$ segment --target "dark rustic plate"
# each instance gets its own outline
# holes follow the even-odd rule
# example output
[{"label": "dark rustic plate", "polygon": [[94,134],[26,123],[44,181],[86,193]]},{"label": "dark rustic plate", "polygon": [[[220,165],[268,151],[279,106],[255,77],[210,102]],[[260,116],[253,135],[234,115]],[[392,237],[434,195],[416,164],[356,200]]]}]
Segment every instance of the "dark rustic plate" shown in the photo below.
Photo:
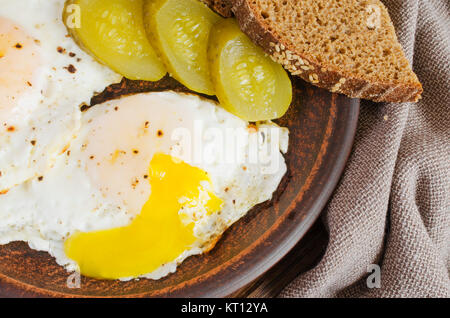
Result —
[{"label": "dark rustic plate", "polygon": [[[190,257],[180,265],[176,273],[157,281],[143,280],[126,282],[112,281],[101,281],[82,277],[80,289],[69,289],[66,285],[68,274],[46,253],[30,250],[25,243],[16,242],[0,247],[0,296],[53,297],[88,296],[121,296],[144,297],[152,296],[189,297],[216,297],[229,295],[261,275],[283,257],[301,238],[319,215],[337,183],[351,149],[359,111],[359,101],[325,91],[298,80],[294,80],[294,100],[287,114],[277,123],[290,129],[290,144],[287,156],[288,172],[274,196],[273,200],[255,207],[242,219],[227,230],[214,249],[205,255]],[[185,90],[167,77],[156,84],[125,81],[110,88],[99,96],[93,99],[93,104],[118,95],[142,91],[168,89]]]}]

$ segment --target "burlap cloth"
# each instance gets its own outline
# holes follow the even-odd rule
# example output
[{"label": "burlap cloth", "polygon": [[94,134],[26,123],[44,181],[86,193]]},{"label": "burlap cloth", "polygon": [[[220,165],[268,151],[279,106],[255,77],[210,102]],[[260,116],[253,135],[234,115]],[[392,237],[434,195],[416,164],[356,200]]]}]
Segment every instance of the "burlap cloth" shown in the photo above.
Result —
[{"label": "burlap cloth", "polygon": [[[416,104],[379,104],[363,101],[354,147],[341,181],[323,214],[323,219],[329,233],[329,242],[324,257],[315,268],[301,275],[283,290],[280,296],[285,297],[449,297],[450,239],[450,0],[384,0],[396,27],[398,36],[424,88],[423,100]],[[381,269],[381,288],[367,288],[368,268],[369,264],[378,264]]]}]

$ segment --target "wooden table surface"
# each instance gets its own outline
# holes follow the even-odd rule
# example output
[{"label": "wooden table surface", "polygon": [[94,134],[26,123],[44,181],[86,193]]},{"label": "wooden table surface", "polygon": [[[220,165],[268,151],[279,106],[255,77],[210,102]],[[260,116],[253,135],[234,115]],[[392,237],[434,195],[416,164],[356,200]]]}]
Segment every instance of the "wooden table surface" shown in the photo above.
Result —
[{"label": "wooden table surface", "polygon": [[276,297],[287,284],[300,274],[305,272],[311,269],[319,262],[323,255],[327,246],[328,240],[328,235],[320,218],[316,222],[302,239],[280,262],[259,278],[230,296],[231,297],[263,298],[266,297]]}]

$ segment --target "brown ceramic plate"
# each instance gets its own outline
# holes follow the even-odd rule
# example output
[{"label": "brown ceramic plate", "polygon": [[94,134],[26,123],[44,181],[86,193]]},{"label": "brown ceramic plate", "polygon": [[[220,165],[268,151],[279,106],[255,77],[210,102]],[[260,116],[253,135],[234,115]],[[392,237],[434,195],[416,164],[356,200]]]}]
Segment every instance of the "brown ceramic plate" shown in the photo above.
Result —
[{"label": "brown ceramic plate", "polygon": [[[87,296],[170,297],[217,297],[229,295],[261,275],[281,259],[302,237],[316,219],[323,208],[337,183],[351,149],[359,111],[359,100],[351,99],[322,90],[298,80],[294,80],[294,100],[287,114],[276,122],[290,129],[290,144],[287,156],[288,172],[271,202],[264,203],[252,209],[245,217],[228,229],[212,251],[204,255],[191,257],[179,266],[177,272],[157,281],[145,280],[124,282],[114,281],[101,281],[82,277],[80,289],[69,289],[66,285],[68,275],[47,253],[32,251],[25,243],[16,242],[0,247],[0,296],[55,297]],[[94,104],[118,95],[144,91],[168,89],[185,90],[168,77],[157,83],[150,83],[125,81],[110,88],[102,94],[92,99]]]}]

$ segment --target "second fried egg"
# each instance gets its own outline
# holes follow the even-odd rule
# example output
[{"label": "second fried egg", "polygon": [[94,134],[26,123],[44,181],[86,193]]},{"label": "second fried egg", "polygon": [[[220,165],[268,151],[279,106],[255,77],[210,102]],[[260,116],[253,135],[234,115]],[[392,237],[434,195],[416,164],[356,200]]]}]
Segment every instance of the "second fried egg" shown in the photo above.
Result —
[{"label": "second fried egg", "polygon": [[94,93],[103,91],[108,85],[120,81],[121,77],[106,67],[101,65],[79,48],[67,34],[67,30],[62,20],[62,12],[65,0],[28,0],[18,1],[0,0],[0,176],[0,193],[4,193],[14,186],[31,178],[40,176],[69,143],[75,130],[79,128],[80,114],[79,108],[82,103],[89,103]]}]

